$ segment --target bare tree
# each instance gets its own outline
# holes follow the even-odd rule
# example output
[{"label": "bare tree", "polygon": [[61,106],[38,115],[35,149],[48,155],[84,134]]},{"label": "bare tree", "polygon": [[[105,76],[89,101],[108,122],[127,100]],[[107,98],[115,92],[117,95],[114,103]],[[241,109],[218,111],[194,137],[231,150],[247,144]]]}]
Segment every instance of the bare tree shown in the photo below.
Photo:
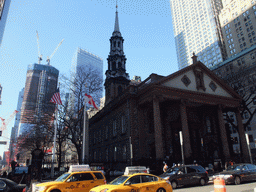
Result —
[{"label": "bare tree", "polygon": [[[255,87],[256,78],[256,74],[250,71],[255,70],[255,66],[251,66],[253,67],[245,68],[234,74],[231,74],[225,77],[224,80],[227,84],[234,88],[234,89],[242,98],[242,100],[240,108],[240,113],[241,117],[245,117],[243,124],[245,130],[248,128],[251,122],[255,115],[256,111],[256,109],[254,105],[256,100]],[[237,124],[232,117],[232,114],[228,113],[225,113],[224,116],[225,120],[234,128],[238,131],[238,126]]]},{"label": "bare tree", "polygon": [[[70,79],[65,76],[61,77],[63,82],[61,86],[65,87],[65,90],[69,90],[70,95],[69,100],[69,104],[62,109],[63,111],[62,115],[60,115],[60,120],[66,128],[68,132],[68,138],[74,145],[77,151],[79,163],[82,163],[82,141],[83,129],[84,107],[84,98],[86,93],[92,96],[95,101],[96,105],[99,105],[102,91],[102,87],[103,81],[98,71],[91,68],[82,67],[78,67],[75,73],[72,73]],[[89,108],[89,106],[86,107]]]}]

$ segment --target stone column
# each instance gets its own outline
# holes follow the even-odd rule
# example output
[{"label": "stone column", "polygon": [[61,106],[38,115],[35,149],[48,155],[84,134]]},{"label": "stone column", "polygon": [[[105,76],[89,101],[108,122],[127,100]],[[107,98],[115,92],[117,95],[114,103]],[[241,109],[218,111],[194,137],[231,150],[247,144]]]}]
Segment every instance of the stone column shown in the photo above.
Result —
[{"label": "stone column", "polygon": [[181,117],[182,131],[183,139],[184,153],[185,159],[190,158],[192,155],[191,145],[190,140],[190,136],[188,127],[188,123],[186,110],[186,106],[184,102],[182,101],[180,105],[180,113]]},{"label": "stone column", "polygon": [[237,121],[239,137],[240,137],[240,151],[242,152],[242,156],[244,161],[249,163],[250,162],[250,158],[247,144],[245,136],[245,133],[242,120],[241,115],[239,109],[236,109],[235,112]]},{"label": "stone column", "polygon": [[227,135],[225,124],[223,116],[223,114],[222,109],[220,104],[218,107],[218,117],[220,132],[221,140],[222,142],[223,152],[225,159],[226,162],[230,160],[230,153],[228,144]]},{"label": "stone column", "polygon": [[155,140],[156,158],[158,160],[160,160],[164,158],[163,147],[162,129],[161,121],[160,110],[159,104],[159,100],[158,98],[154,96],[153,101],[153,106],[154,124]]}]

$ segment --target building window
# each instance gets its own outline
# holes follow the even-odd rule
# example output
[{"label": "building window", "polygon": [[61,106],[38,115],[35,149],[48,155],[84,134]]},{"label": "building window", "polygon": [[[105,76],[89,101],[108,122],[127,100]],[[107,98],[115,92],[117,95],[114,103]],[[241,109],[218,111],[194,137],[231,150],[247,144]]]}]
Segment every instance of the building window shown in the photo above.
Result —
[{"label": "building window", "polygon": [[210,89],[211,88],[215,93],[215,91],[217,88],[217,87],[213,81],[209,84]]},{"label": "building window", "polygon": [[117,157],[117,147],[114,147],[114,160],[116,163]]},{"label": "building window", "polygon": [[97,154],[95,150],[94,153],[94,161],[97,161]]},{"label": "building window", "polygon": [[248,111],[245,111],[244,114],[244,119],[248,119],[249,118],[249,114]]},{"label": "building window", "polygon": [[116,120],[114,120],[113,123],[113,136],[116,136],[117,134]]},{"label": "building window", "polygon": [[188,86],[191,82],[189,78],[185,75],[184,75],[181,80],[184,84],[187,88]]},{"label": "building window", "polygon": [[211,133],[211,124],[209,116],[207,116],[206,119],[206,121],[207,133]]},{"label": "building window", "polygon": [[237,137],[233,137],[232,140],[233,140],[233,144],[238,144],[238,138]]},{"label": "building window", "polygon": [[123,148],[123,160],[126,160],[126,145],[124,145]]},{"label": "building window", "polygon": [[126,131],[125,122],[125,118],[124,114],[121,118],[121,125],[122,133],[125,133]]},{"label": "building window", "polygon": [[253,137],[253,135],[248,135],[249,137],[249,141],[250,143],[254,142]]},{"label": "building window", "polygon": [[248,126],[246,128],[247,131],[251,131],[251,125],[249,123]]},{"label": "building window", "polygon": [[109,131],[108,126],[106,126],[105,135],[105,139],[107,140],[108,139]]},{"label": "building window", "polygon": [[106,160],[108,163],[109,159],[109,149],[107,147],[106,152]]}]

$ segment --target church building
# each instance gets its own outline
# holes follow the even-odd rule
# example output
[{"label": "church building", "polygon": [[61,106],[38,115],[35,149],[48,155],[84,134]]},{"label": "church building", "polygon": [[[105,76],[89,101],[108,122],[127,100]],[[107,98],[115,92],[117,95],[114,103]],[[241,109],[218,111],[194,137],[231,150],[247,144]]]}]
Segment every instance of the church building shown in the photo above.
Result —
[{"label": "church building", "polygon": [[[90,119],[89,124],[89,158],[90,163],[103,163],[106,169],[121,170],[130,165],[135,165],[148,166],[152,170],[158,170],[162,168],[164,160],[169,164],[182,162],[182,156],[181,147],[183,148],[185,165],[191,163],[195,160],[200,164],[204,166],[217,160],[221,160],[224,163],[232,158],[233,150],[229,133],[224,121],[223,113],[230,111],[235,112],[238,123],[241,148],[241,161],[245,162],[249,162],[249,155],[242,120],[239,111],[240,103],[242,99],[232,88],[228,86],[202,63],[197,60],[197,56],[193,55],[192,59],[193,63],[189,66],[167,76],[161,76],[153,73],[145,80],[138,84],[131,83],[128,73],[126,73],[126,58],[123,51],[123,45],[124,41],[119,29],[118,12],[116,11],[115,25],[114,30],[110,39],[110,53],[108,57],[108,70],[106,71],[105,90],[106,105],[97,114]],[[180,138],[180,132],[182,136],[183,145],[181,145]]]}]

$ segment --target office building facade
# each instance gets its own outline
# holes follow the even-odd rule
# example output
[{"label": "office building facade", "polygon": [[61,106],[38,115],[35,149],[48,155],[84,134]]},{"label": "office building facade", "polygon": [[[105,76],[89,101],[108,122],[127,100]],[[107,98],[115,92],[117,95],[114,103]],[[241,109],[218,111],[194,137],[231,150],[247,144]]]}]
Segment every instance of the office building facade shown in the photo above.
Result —
[{"label": "office building facade", "polygon": [[52,120],[52,116],[54,112],[55,108],[55,104],[50,103],[51,98],[56,91],[57,87],[58,78],[59,72],[57,69],[52,66],[48,65],[36,64],[32,64],[28,66],[28,67],[24,92],[24,95],[22,103],[20,120],[19,127],[19,134],[24,133],[29,127],[34,125],[36,122],[43,121],[46,123],[50,123]]},{"label": "office building facade", "polygon": [[[76,77],[77,71],[80,69],[78,68],[84,67],[86,71],[87,70],[95,71],[100,79],[103,81],[103,62],[102,58],[87,51],[79,47],[78,47],[73,58],[72,59],[72,71]],[[100,104],[100,98],[102,98],[102,95],[103,91],[100,91],[100,92],[96,94],[98,95],[94,97],[97,104]],[[71,96],[72,98],[72,93]]]},{"label": "office building facade", "polygon": [[223,39],[226,46],[227,51],[227,56],[228,58],[232,57],[236,55],[242,51],[247,49],[253,46],[256,42],[256,14],[256,0],[246,0],[242,1],[238,0],[229,1],[224,1],[224,6],[219,15],[220,24],[223,36]]},{"label": "office building facade", "polygon": [[14,126],[12,127],[10,143],[9,145],[10,157],[11,160],[15,160],[17,153],[17,138],[19,134],[19,126],[21,114],[21,109],[24,93],[24,88],[22,88],[22,89],[19,93],[17,106],[16,110],[18,111],[15,116]]},{"label": "office building facade", "polygon": [[11,4],[11,0],[1,0],[0,3],[0,47],[1,45],[3,36],[5,28],[7,18],[9,10],[10,4]]},{"label": "office building facade", "polygon": [[175,39],[177,57],[179,69],[181,69],[191,64],[190,61],[193,52],[197,55],[199,60],[203,62],[207,67],[213,66],[225,60],[226,55],[220,30],[219,25],[218,14],[222,8],[222,4],[221,0],[200,0],[196,1],[190,0],[171,0],[170,2],[172,15],[173,27]]}]

